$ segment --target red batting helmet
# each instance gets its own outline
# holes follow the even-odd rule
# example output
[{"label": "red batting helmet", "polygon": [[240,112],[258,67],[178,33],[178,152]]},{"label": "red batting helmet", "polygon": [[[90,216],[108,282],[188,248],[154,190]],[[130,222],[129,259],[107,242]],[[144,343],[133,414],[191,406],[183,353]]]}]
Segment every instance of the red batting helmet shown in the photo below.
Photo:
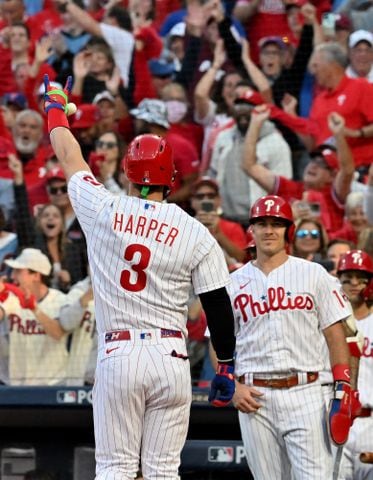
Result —
[{"label": "red batting helmet", "polygon": [[372,276],[373,274],[373,262],[369,254],[361,250],[351,250],[342,255],[338,263],[337,270],[338,275],[346,271],[353,270],[361,271],[367,273]]},{"label": "red batting helmet", "polygon": [[275,195],[269,195],[260,198],[252,205],[250,213],[250,224],[255,223],[256,219],[259,219],[265,217],[274,217],[282,219],[286,221],[289,226],[286,234],[286,238],[288,242],[292,242],[294,236],[294,232],[295,228],[293,218],[292,209],[290,205],[287,201],[280,197]]},{"label": "red batting helmet", "polygon": [[173,161],[173,153],[171,147],[165,139],[156,135],[150,134],[144,134],[136,137],[130,144],[124,159],[124,170],[129,180],[133,183],[143,185],[153,185],[166,186],[170,189],[173,185],[175,173],[175,169]]}]

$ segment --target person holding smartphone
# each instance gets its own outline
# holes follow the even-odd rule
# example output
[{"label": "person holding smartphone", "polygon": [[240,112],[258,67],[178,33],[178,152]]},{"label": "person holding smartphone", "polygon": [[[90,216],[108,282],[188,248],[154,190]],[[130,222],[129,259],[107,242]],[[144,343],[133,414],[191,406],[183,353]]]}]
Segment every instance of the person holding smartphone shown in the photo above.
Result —
[{"label": "person holding smartphone", "polygon": [[218,242],[225,254],[228,264],[246,261],[246,256],[245,247],[247,242],[244,231],[240,224],[222,218],[221,199],[218,185],[215,180],[207,176],[204,176],[197,180],[194,186],[191,202],[191,206],[195,213],[195,218],[208,228],[210,232]]}]

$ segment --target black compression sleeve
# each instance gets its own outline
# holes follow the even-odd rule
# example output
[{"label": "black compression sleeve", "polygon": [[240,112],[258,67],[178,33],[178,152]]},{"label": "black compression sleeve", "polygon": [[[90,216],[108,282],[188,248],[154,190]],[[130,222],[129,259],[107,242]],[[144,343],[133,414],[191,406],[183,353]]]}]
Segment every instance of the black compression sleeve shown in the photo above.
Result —
[{"label": "black compression sleeve", "polygon": [[211,341],[219,361],[225,361],[233,364],[233,358],[235,349],[234,320],[231,304],[228,294],[225,288],[221,288],[216,290],[205,293],[199,295],[202,305],[206,315],[208,327],[210,331]]}]

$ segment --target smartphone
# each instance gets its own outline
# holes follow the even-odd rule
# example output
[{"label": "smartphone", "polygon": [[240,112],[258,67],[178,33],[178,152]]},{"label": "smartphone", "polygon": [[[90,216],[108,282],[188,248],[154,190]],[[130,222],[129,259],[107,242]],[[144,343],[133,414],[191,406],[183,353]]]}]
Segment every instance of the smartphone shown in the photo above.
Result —
[{"label": "smartphone", "polygon": [[330,12],[329,12],[322,14],[322,20],[321,24],[322,26],[322,30],[325,36],[331,37],[335,36],[336,30],[335,26],[336,24],[336,19],[337,19],[335,14]]},{"label": "smartphone", "polygon": [[312,203],[309,203],[309,207],[313,216],[319,217],[321,213],[321,211],[320,204],[316,202]]},{"label": "smartphone", "polygon": [[215,207],[214,202],[208,201],[202,201],[201,204],[201,210],[203,210],[205,212],[211,212],[215,210]]},{"label": "smartphone", "polygon": [[104,161],[105,161],[105,155],[94,152],[90,152],[88,163],[91,169],[94,176],[99,176],[100,174],[100,169],[99,164]]}]

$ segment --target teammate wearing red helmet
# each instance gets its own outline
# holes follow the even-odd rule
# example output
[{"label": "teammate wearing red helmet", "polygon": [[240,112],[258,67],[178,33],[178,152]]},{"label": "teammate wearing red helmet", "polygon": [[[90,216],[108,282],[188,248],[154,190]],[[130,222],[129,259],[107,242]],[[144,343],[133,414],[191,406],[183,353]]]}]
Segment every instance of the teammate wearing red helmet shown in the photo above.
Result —
[{"label": "teammate wearing red helmet", "polygon": [[373,465],[362,461],[366,453],[373,455],[373,334],[373,315],[371,311],[372,300],[371,293],[373,281],[373,262],[369,254],[361,250],[350,250],[340,258],[337,268],[337,274],[344,290],[352,305],[358,329],[363,334],[363,339],[359,365],[358,386],[361,401],[357,404],[352,402],[354,421],[350,431],[349,439],[343,449],[339,470],[340,474],[339,479],[348,480],[363,478],[373,478]]},{"label": "teammate wearing red helmet", "polygon": [[153,135],[139,135],[130,144],[124,162],[125,172],[130,182],[127,195],[113,195],[96,180],[82,156],[79,145],[70,131],[66,114],[75,109],[68,105],[69,81],[64,91],[51,89],[46,78],[46,107],[51,143],[68,181],[68,191],[72,204],[86,237],[94,297],[98,335],[98,355],[93,402],[96,454],[96,480],[113,479],[129,480],[135,478],[141,457],[143,479],[177,479],[181,451],[187,435],[191,400],[190,368],[186,348],[187,301],[192,287],[201,300],[219,360],[217,373],[212,382],[209,399],[214,406],[226,406],[230,401],[235,389],[233,357],[235,346],[233,313],[226,287],[229,282],[229,274],[223,254],[217,242],[203,225],[174,204],[162,203],[172,185],[175,172],[171,149],[166,140]]},{"label": "teammate wearing red helmet", "polygon": [[332,475],[332,457],[330,451],[330,441],[325,435],[325,414],[321,386],[318,378],[319,372],[323,366],[320,360],[320,343],[322,330],[328,345],[335,383],[335,396],[332,400],[328,421],[331,439],[340,445],[346,441],[350,424],[349,397],[349,352],[341,323],[351,312],[350,307],[336,287],[336,282],[321,265],[288,255],[287,246],[293,237],[294,227],[291,206],[279,196],[270,195],[261,198],[252,205],[250,219],[250,231],[255,242],[257,257],[232,274],[230,292],[236,323],[236,367],[237,383],[233,403],[239,411],[240,428],[250,469],[256,479],[284,479],[295,478],[330,479]]}]

